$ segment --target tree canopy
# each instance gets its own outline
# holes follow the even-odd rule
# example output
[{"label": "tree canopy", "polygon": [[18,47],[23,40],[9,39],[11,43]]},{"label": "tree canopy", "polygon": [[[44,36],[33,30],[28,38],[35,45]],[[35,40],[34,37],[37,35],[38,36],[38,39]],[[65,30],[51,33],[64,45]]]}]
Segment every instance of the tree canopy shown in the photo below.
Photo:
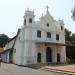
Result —
[{"label": "tree canopy", "polygon": [[75,22],[75,5],[74,8],[72,10],[72,18]]},{"label": "tree canopy", "polygon": [[66,44],[68,44],[66,47],[66,54],[68,58],[70,58],[71,63],[73,63],[74,62],[75,64],[75,34],[72,34],[71,31],[70,31],[67,29],[65,29],[65,38]]},{"label": "tree canopy", "polygon": [[5,46],[5,45],[9,39],[9,37],[8,36],[4,34],[0,34],[0,46],[1,48]]},{"label": "tree canopy", "polygon": [[67,29],[65,29],[65,39],[66,41],[70,41],[71,39],[70,40],[71,35],[71,31],[70,31]]}]

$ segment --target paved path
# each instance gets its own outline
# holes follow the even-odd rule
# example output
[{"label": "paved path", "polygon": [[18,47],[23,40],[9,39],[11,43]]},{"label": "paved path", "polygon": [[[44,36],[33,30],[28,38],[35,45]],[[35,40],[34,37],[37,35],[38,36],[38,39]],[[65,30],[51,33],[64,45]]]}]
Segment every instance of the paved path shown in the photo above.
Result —
[{"label": "paved path", "polygon": [[0,71],[0,75],[67,75],[69,74],[64,74],[56,73],[48,71],[37,70],[25,67],[21,67],[16,65],[11,64],[7,64],[3,63],[1,65]]},{"label": "paved path", "polygon": [[0,75],[11,75],[11,74],[7,72],[0,68]]}]

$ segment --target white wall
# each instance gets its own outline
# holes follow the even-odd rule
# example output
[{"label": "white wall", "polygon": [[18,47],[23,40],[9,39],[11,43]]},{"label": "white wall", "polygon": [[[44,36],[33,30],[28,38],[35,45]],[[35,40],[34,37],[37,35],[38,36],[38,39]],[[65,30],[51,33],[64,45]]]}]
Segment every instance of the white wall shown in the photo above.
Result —
[{"label": "white wall", "polygon": [[22,43],[20,41],[20,35],[19,35],[16,40],[13,51],[13,63],[21,65],[19,64],[21,64],[22,54],[21,56],[22,48]]},{"label": "white wall", "polygon": [[[56,43],[60,43],[65,44],[65,36],[64,32],[54,32],[53,30],[53,32],[49,30],[37,28],[32,27],[34,28],[26,27],[25,28],[25,34],[24,32],[25,36],[24,40],[31,40],[37,42],[49,42],[53,43],[51,42]],[[38,38],[37,35],[37,31],[40,30],[41,32],[41,38]],[[47,38],[47,32],[50,32],[51,34],[51,38]],[[56,34],[59,34],[59,40],[56,40]]]},{"label": "white wall", "polygon": [[1,56],[3,62],[5,62],[9,63],[9,51],[2,53]]}]

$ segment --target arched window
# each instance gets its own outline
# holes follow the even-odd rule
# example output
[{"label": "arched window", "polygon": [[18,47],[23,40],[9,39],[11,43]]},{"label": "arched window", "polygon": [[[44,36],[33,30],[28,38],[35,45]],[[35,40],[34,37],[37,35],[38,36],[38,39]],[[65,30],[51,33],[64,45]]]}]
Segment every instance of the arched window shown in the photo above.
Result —
[{"label": "arched window", "polygon": [[46,62],[52,62],[52,52],[50,47],[47,47],[46,52]]},{"label": "arched window", "polygon": [[57,62],[60,62],[60,55],[61,54],[57,53]]},{"label": "arched window", "polygon": [[24,21],[24,25],[26,25],[26,18]]},{"label": "arched window", "polygon": [[29,18],[29,23],[32,23],[32,18]]},{"label": "arched window", "polygon": [[61,26],[61,30],[63,30],[63,26]]},{"label": "arched window", "polygon": [[59,40],[59,34],[56,34],[56,40]]},{"label": "arched window", "polygon": [[41,38],[41,31],[39,29],[37,32],[37,37]]},{"label": "arched window", "polygon": [[47,38],[51,38],[51,33],[49,32],[47,32]]},{"label": "arched window", "polygon": [[41,53],[38,53],[37,56],[37,62],[39,62],[40,64],[41,60]]}]

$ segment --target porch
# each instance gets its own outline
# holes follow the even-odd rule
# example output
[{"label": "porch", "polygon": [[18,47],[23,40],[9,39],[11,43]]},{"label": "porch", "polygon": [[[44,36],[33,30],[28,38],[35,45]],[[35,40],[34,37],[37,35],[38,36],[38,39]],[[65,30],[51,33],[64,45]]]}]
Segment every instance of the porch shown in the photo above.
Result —
[{"label": "porch", "polygon": [[38,43],[36,44],[37,50],[37,63],[66,63],[66,55],[65,48],[65,44],[57,43]]}]

